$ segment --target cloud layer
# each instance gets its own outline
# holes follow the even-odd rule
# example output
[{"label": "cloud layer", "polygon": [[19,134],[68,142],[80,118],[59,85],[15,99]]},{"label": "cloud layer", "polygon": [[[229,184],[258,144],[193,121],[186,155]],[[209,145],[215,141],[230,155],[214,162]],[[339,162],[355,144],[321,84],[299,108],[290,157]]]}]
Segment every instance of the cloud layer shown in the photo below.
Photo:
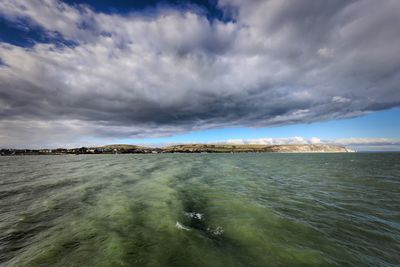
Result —
[{"label": "cloud layer", "polygon": [[221,141],[222,143],[233,144],[248,144],[271,145],[276,145],[299,144],[333,144],[340,145],[357,149],[362,151],[369,150],[386,151],[390,150],[394,150],[398,151],[400,148],[400,139],[386,138],[350,138],[331,140],[323,140],[316,137],[308,138],[297,136],[292,137],[282,138],[267,138],[245,139],[232,139]]},{"label": "cloud layer", "polygon": [[194,7],[180,10],[164,7],[144,13],[114,14],[99,13],[84,5],[70,5],[54,0],[2,0],[0,4],[0,16],[11,22],[28,28],[37,27],[51,42],[43,43],[37,42],[30,48],[0,42],[0,145],[28,143],[47,144],[54,138],[69,138],[67,142],[90,136],[98,138],[163,136],[188,131],[233,126],[257,127],[310,122],[357,116],[369,112],[400,106],[400,26],[400,2],[396,0],[361,0],[357,1],[339,0],[318,1],[304,0],[272,0],[266,1],[220,0],[217,7],[232,20],[210,19]]},{"label": "cloud layer", "polygon": [[387,138],[347,138],[332,140],[322,140],[317,137],[308,138],[304,137],[296,136],[295,137],[279,138],[266,138],[244,139],[229,139],[223,142],[229,143],[244,144],[263,144],[268,145],[291,144],[310,144],[329,143],[347,145],[399,145],[400,143],[399,139]]}]

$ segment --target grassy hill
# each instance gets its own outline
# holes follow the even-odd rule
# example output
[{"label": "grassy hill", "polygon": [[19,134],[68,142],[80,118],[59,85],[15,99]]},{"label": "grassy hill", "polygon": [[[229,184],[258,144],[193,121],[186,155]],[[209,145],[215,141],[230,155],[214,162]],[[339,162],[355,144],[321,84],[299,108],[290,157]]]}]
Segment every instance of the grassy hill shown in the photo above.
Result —
[{"label": "grassy hill", "polygon": [[144,149],[152,149],[147,147],[134,145],[122,144],[111,144],[113,145],[109,145],[98,147],[97,148],[107,149],[114,150],[112,149],[123,150],[127,150]]}]

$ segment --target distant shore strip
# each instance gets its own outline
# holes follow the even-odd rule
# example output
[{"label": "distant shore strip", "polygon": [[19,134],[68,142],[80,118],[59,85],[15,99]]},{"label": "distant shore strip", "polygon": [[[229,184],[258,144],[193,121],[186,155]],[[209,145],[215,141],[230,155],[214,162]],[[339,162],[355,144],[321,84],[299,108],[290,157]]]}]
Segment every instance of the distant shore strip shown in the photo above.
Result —
[{"label": "distant shore strip", "polygon": [[0,149],[0,156],[25,155],[60,155],[69,154],[73,155],[86,154],[148,154],[171,153],[261,153],[265,152],[286,153],[339,153],[356,152],[343,146],[322,144],[303,144],[281,145],[260,145],[254,144],[242,145],[220,144],[185,144],[183,145],[176,145],[159,148],[155,148],[132,145],[110,145],[98,147],[86,147],[67,149],[68,148],[46,149]]}]

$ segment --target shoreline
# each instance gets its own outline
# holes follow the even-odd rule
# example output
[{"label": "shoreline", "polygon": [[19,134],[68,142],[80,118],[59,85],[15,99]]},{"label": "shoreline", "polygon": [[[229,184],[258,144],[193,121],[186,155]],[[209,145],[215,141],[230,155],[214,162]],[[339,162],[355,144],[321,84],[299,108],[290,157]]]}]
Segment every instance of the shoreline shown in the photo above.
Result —
[{"label": "shoreline", "polygon": [[0,156],[25,155],[62,155],[103,154],[170,154],[179,153],[183,154],[204,153],[351,153],[356,152],[343,146],[333,145],[312,144],[282,145],[252,145],[200,144],[190,144],[186,145],[167,146],[162,148],[154,148],[131,145],[113,145],[98,147],[85,147],[68,149],[64,148],[52,149],[0,149]]}]

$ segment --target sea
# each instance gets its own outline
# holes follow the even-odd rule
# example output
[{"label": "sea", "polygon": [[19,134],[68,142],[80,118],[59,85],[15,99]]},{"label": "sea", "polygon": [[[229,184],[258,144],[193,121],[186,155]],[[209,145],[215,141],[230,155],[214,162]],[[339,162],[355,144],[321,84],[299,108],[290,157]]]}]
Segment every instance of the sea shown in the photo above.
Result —
[{"label": "sea", "polygon": [[0,266],[158,266],[163,267],[224,266],[400,266],[400,153],[341,153],[323,154],[240,153],[236,154],[163,154],[8,156],[0,157]]}]

